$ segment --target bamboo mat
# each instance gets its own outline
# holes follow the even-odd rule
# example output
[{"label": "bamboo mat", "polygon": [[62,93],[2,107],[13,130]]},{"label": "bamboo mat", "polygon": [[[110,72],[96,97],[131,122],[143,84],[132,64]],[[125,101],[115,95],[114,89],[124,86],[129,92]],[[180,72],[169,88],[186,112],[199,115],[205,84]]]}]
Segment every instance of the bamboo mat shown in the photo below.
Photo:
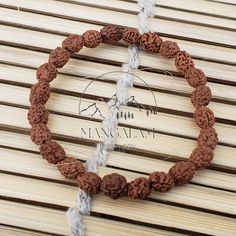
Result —
[{"label": "bamboo mat", "polygon": [[[80,34],[89,29],[99,29],[106,24],[117,24],[121,26],[138,27],[137,15],[139,10],[136,0],[70,0],[66,1],[40,0],[0,0],[0,162],[0,236],[12,235],[17,236],[34,235],[40,236],[69,234],[65,212],[69,207],[76,205],[76,182],[64,180],[55,166],[50,165],[40,157],[37,146],[32,143],[29,136],[29,125],[26,118],[29,105],[28,98],[30,87],[36,82],[35,71],[38,66],[47,61],[48,52],[59,45],[65,36],[71,33]],[[236,0],[157,0],[156,16],[150,20],[151,27],[165,39],[172,39],[193,56],[196,65],[206,73],[214,97],[210,107],[216,115],[216,128],[219,135],[219,144],[215,151],[215,157],[211,166],[205,170],[199,171],[190,184],[176,188],[168,194],[153,193],[148,200],[142,201],[123,199],[114,201],[100,194],[93,198],[91,215],[84,217],[87,236],[108,236],[119,235],[123,236],[202,235],[236,236],[236,106]],[[128,180],[158,170],[166,171],[178,160],[187,158],[196,144],[196,140],[199,130],[192,120],[193,109],[189,97],[192,91],[183,78],[175,74],[173,60],[166,60],[157,55],[153,55],[140,52],[140,69],[133,72],[136,76],[143,78],[151,88],[158,102],[158,114],[147,123],[143,114],[132,120],[123,120],[120,127],[132,127],[135,133],[140,129],[148,130],[154,128],[158,131],[156,140],[130,140],[132,147],[126,151],[119,148],[125,142],[121,138],[117,139],[117,149],[109,154],[107,167],[99,167],[99,174],[104,175],[108,173],[117,172],[126,176]],[[95,144],[102,140],[98,137],[88,138],[77,138],[81,127],[91,127],[95,129],[101,127],[101,118],[91,119],[88,113],[78,114],[78,100],[89,82],[107,72],[120,71],[122,63],[127,62],[128,55],[126,47],[122,43],[115,45],[102,45],[96,49],[85,49],[79,55],[75,55],[61,71],[57,79],[52,84],[52,95],[47,105],[50,112],[49,126],[54,138],[64,147],[68,155],[84,161],[91,156],[95,148]],[[109,98],[115,93],[116,81],[121,77],[111,73],[103,76],[103,80],[95,80],[93,88],[85,92],[84,103],[88,104],[100,97]],[[144,104],[150,105],[150,97],[146,88],[137,80],[132,91],[134,95],[141,96]],[[101,102],[100,107],[101,111],[107,114],[106,106]],[[137,109],[132,107],[128,109],[136,115]]]}]

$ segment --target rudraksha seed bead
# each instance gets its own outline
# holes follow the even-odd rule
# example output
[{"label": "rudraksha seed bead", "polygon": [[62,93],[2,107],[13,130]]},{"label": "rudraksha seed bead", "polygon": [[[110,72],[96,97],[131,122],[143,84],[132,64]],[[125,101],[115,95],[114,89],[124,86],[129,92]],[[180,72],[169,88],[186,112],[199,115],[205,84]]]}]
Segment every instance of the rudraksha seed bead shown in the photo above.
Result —
[{"label": "rudraksha seed bead", "polygon": [[191,101],[194,107],[207,106],[210,102],[212,98],[212,96],[210,88],[204,85],[196,88],[193,92],[191,96]]},{"label": "rudraksha seed bead", "polygon": [[129,183],[128,184],[128,194],[127,192],[128,197],[130,197],[136,199],[147,199],[151,192],[150,183],[149,179],[142,177],[140,177],[135,179]]},{"label": "rudraksha seed bead", "polygon": [[140,37],[139,44],[142,49],[149,52],[155,52],[155,53],[159,52],[160,47],[162,43],[162,39],[156,34],[151,32],[146,32],[148,33],[145,33]]},{"label": "rudraksha seed bead", "polygon": [[32,126],[34,124],[41,123],[46,124],[48,120],[48,116],[49,114],[45,107],[43,106],[45,105],[39,104],[32,104],[29,110],[28,114],[27,118],[28,117],[29,122]]},{"label": "rudraksha seed bead", "polygon": [[162,56],[166,58],[171,58],[175,57],[175,56],[180,50],[180,49],[177,44],[176,42],[169,41],[165,41],[161,44],[160,49],[160,51],[159,51],[161,55]]},{"label": "rudraksha seed bead", "polygon": [[31,87],[30,95],[30,99],[29,100],[31,104],[42,104],[44,105],[48,100],[50,96],[51,89],[49,84],[45,82],[39,82],[37,83]]},{"label": "rudraksha seed bead", "polygon": [[35,144],[40,145],[51,139],[51,133],[50,131],[45,124],[41,123],[37,124],[32,125],[31,131],[30,135],[31,133],[31,139]]},{"label": "rudraksha seed bead", "polygon": [[181,51],[177,52],[177,53],[175,57],[175,64],[177,69],[180,73],[184,73],[189,69],[192,67],[194,67],[194,64],[192,59],[190,55],[184,51]]},{"label": "rudraksha seed bead", "polygon": [[80,51],[84,45],[84,40],[82,36],[74,34],[73,34],[69,36],[62,42],[62,47],[68,51],[72,54],[76,53]]},{"label": "rudraksha seed bead", "polygon": [[170,191],[171,189],[174,185],[174,181],[170,174],[169,173],[161,172],[154,172],[149,175],[149,179],[151,183],[151,188],[153,191],[166,192]]},{"label": "rudraksha seed bead", "polygon": [[198,137],[198,145],[200,146],[204,146],[204,145],[208,146],[212,149],[214,149],[215,148],[217,143],[218,143],[218,136],[214,128],[205,128],[207,129],[202,129],[200,132],[199,136]]},{"label": "rudraksha seed bead", "polygon": [[58,163],[58,168],[61,173],[65,178],[72,179],[76,179],[77,177],[85,172],[85,168],[82,162],[75,158],[71,157],[70,157],[65,158],[65,159]]},{"label": "rudraksha seed bead", "polygon": [[106,175],[102,178],[101,189],[104,193],[106,195],[112,198],[112,199],[116,199],[120,197],[126,196],[127,192],[127,182],[125,177],[121,175],[116,173],[111,173],[113,174]]},{"label": "rudraksha seed bead", "polygon": [[51,140],[46,142],[40,146],[40,153],[44,159],[45,159],[50,163],[56,164],[61,161],[65,159],[66,158],[66,154],[64,150],[61,145],[60,145],[56,142]]},{"label": "rudraksha seed bead", "polygon": [[194,88],[199,87],[197,86],[205,85],[206,83],[206,77],[203,71],[194,67],[192,67],[188,69],[185,73],[185,78],[190,86]]},{"label": "rudraksha seed bead", "polygon": [[195,172],[195,168],[193,163],[189,161],[179,161],[181,162],[177,162],[174,166],[170,168],[169,173],[172,177],[176,185],[182,185],[188,183],[193,177]]},{"label": "rudraksha seed bead", "polygon": [[84,43],[84,45],[89,48],[94,48],[100,45],[100,44],[102,40],[102,38],[100,32],[95,30],[90,30],[86,31],[83,35]]},{"label": "rudraksha seed bead", "polygon": [[198,108],[197,108],[194,114],[194,119],[197,124],[200,128],[204,129],[208,128],[213,127],[214,123],[215,123],[215,119],[214,114],[208,107],[202,106]]},{"label": "rudraksha seed bead", "polygon": [[39,80],[37,81],[51,82],[55,77],[56,79],[57,73],[57,69],[55,65],[51,63],[45,63],[41,65],[38,69],[36,73],[36,78]]},{"label": "rudraksha seed bead", "polygon": [[65,48],[57,47],[56,49],[52,50],[49,56],[49,60],[48,62],[53,64],[58,68],[62,68],[68,61],[70,57],[70,53]]},{"label": "rudraksha seed bead", "polygon": [[120,27],[111,25],[112,26],[106,25],[108,26],[104,26],[100,31],[102,39],[103,42],[106,43],[111,43],[121,40],[122,36],[122,31]]},{"label": "rudraksha seed bead", "polygon": [[133,28],[126,28],[123,31],[123,33],[122,37],[123,41],[130,45],[138,44],[139,40],[141,35],[139,33],[137,29]]},{"label": "rudraksha seed bead", "polygon": [[96,173],[90,172],[86,172],[81,175],[77,177],[78,186],[84,191],[87,193],[92,195],[97,193],[100,192],[101,180],[101,179]]},{"label": "rudraksha seed bead", "polygon": [[203,146],[195,148],[189,158],[191,162],[195,165],[195,168],[196,170],[204,168],[210,165],[210,164],[212,160],[214,155],[212,149],[210,147],[206,146]]}]

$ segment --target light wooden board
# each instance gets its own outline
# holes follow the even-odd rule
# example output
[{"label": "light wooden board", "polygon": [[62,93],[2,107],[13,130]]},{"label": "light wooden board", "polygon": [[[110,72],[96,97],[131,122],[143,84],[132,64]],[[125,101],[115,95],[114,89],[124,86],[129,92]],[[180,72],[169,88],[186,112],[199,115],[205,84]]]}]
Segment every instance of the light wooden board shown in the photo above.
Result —
[{"label": "light wooden board", "polygon": [[[0,236],[14,235],[18,236],[29,235],[41,236],[69,234],[65,211],[68,207],[75,206],[77,188],[75,182],[66,180],[60,175],[56,167],[49,164],[39,156],[38,147],[30,141],[27,116],[29,88],[35,83],[35,71],[41,63],[46,63],[49,51],[61,44],[65,35],[72,33],[80,34],[89,29],[100,29],[103,25],[112,24],[137,27],[137,15],[139,8],[136,0],[102,0],[98,1],[72,0],[39,0],[0,0],[0,173]],[[174,40],[194,57],[195,65],[203,70],[208,78],[208,84],[213,94],[213,101],[210,105],[216,116],[216,127],[220,141],[216,148],[213,162],[210,167],[197,173],[189,185],[176,188],[168,194],[153,193],[147,201],[136,201],[125,198],[115,201],[107,198],[100,194],[93,199],[91,216],[84,217],[87,236],[101,236],[120,235],[124,236],[205,235],[234,236],[236,232],[236,138],[236,30],[236,2],[232,0],[158,0],[155,8],[156,14],[150,21],[152,28],[166,39]],[[195,145],[199,129],[194,123],[192,117],[193,107],[188,97],[193,91],[182,77],[176,74],[173,60],[166,60],[157,55],[148,54],[141,52],[139,57],[141,69],[133,71],[134,75],[145,80],[157,99],[159,111],[156,116],[145,122],[145,116],[135,108],[122,108],[126,111],[130,110],[138,117],[133,120],[121,120],[119,128],[130,127],[136,135],[139,129],[157,129],[156,139],[140,140],[128,140],[132,147],[127,152],[121,148],[127,140],[117,138],[117,149],[109,154],[107,167],[98,167],[100,176],[114,172],[122,173],[129,180],[141,175],[145,176],[152,171],[167,171],[175,161],[188,158]],[[97,129],[101,127],[101,118],[90,119],[90,113],[79,114],[78,109],[79,98],[88,84],[94,80],[93,85],[85,93],[87,97],[83,99],[84,104],[89,104],[99,97],[108,98],[114,94],[116,87],[115,83],[121,77],[120,73],[110,73],[95,79],[107,72],[121,71],[121,64],[127,61],[128,55],[126,46],[122,43],[115,45],[102,45],[95,49],[85,49],[78,55],[74,56],[60,72],[57,79],[51,84],[52,95],[46,107],[50,110],[49,126],[55,139],[64,147],[68,155],[85,161],[92,155],[96,144],[102,139],[98,137],[80,137],[81,127]],[[138,78],[131,93],[142,98],[142,104],[151,105],[150,92]],[[106,105],[98,102],[103,113],[107,114]]]}]

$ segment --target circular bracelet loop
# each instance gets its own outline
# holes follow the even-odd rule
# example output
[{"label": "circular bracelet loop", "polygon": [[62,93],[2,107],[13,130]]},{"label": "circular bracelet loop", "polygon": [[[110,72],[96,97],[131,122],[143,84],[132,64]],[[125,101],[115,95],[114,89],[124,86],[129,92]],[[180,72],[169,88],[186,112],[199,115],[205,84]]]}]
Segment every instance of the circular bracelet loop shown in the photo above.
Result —
[{"label": "circular bracelet loop", "polygon": [[[117,26],[105,26],[100,31],[92,30],[88,30],[82,35],[70,35],[62,42],[62,46],[51,51],[48,62],[40,66],[37,71],[36,76],[38,83],[32,86],[29,100],[31,105],[28,114],[28,119],[31,126],[31,138],[34,143],[40,146],[40,152],[43,158],[49,162],[57,165],[59,170],[64,177],[70,179],[76,179],[80,188],[89,194],[95,194],[101,191],[106,195],[114,199],[126,196],[137,199],[146,199],[152,191],[165,192],[169,191],[176,185],[182,185],[188,183],[193,178],[195,171],[209,166],[213,158],[213,151],[218,141],[217,133],[213,127],[215,120],[214,113],[207,107],[212,97],[210,88],[206,86],[206,77],[202,71],[194,66],[194,63],[190,55],[186,51],[181,51],[176,42],[168,41],[164,41],[155,33],[150,32],[140,35],[137,29],[133,28],[121,28]],[[130,45],[137,45],[146,52],[157,53],[166,58],[174,58],[177,71],[184,76],[187,82],[194,90],[191,96],[191,102],[196,109],[193,116],[196,123],[201,129],[198,139],[197,146],[192,152],[188,160],[178,162],[171,167],[168,173],[162,172],[154,172],[150,174],[148,178],[140,177],[128,182],[125,177],[117,173],[113,173],[100,177],[95,173],[91,172],[87,172],[83,163],[75,158],[66,156],[64,149],[56,142],[51,140],[51,134],[46,125],[48,121],[48,112],[44,107],[50,96],[50,82],[56,78],[58,68],[62,68],[68,61],[71,55],[80,51],[83,47],[94,48],[100,45],[101,42],[111,44],[120,40]]]}]

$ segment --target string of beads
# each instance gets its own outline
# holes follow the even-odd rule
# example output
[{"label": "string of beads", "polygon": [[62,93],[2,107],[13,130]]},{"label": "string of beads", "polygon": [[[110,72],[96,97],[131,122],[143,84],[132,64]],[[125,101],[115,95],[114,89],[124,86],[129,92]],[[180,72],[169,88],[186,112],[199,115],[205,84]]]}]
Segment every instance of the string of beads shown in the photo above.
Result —
[{"label": "string of beads", "polygon": [[[28,114],[28,119],[31,126],[31,138],[34,143],[40,146],[39,149],[42,157],[50,163],[57,165],[59,170],[64,177],[70,179],[76,179],[79,187],[87,193],[92,195],[101,191],[106,195],[114,199],[126,196],[137,199],[144,199],[148,198],[152,191],[167,192],[171,190],[175,185],[182,185],[190,182],[197,170],[205,168],[210,165],[213,158],[213,151],[218,141],[217,133],[213,127],[215,120],[214,113],[207,106],[210,102],[212,96],[210,88],[206,86],[206,75],[199,69],[194,67],[194,63],[190,55],[186,52],[181,50],[175,42],[169,41],[163,41],[156,33],[148,32],[141,35],[136,28],[121,28],[117,26],[105,26],[100,31],[92,30],[88,30],[82,35],[70,35],[62,42],[62,46],[52,50],[49,56],[48,62],[40,66],[37,71],[36,76],[38,82],[32,86],[29,100],[31,105]],[[178,162],[171,167],[167,173],[163,172],[154,172],[150,174],[148,178],[140,177],[128,182],[125,177],[117,173],[113,173],[106,175],[102,178],[95,173],[86,171],[84,164],[76,158],[71,157],[67,157],[63,147],[56,142],[51,140],[51,132],[46,126],[49,114],[45,107],[46,102],[49,100],[51,90],[50,87],[50,82],[56,78],[58,69],[63,67],[68,61],[71,55],[79,52],[83,47],[94,48],[98,46],[102,43],[112,44],[117,41],[122,40],[129,45],[136,45],[145,51],[152,53],[157,53],[166,58],[174,58],[177,71],[184,76],[189,85],[195,89],[191,95],[191,101],[195,109],[193,116],[196,123],[201,129],[198,139],[197,146],[192,152],[188,160]]]}]

